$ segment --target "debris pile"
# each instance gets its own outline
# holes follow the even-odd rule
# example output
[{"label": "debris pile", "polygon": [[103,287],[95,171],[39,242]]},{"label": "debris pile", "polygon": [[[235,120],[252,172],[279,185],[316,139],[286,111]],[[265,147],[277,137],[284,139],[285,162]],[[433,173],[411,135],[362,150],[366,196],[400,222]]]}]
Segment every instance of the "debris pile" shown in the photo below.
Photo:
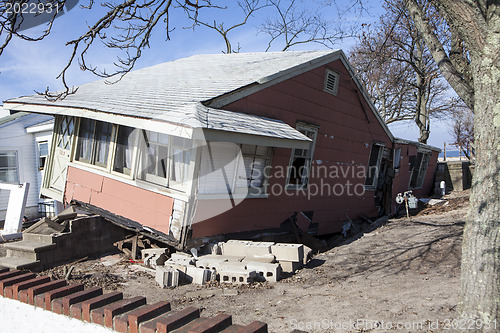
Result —
[{"label": "debris pile", "polygon": [[174,287],[186,283],[204,284],[216,281],[233,284],[248,284],[254,282],[277,282],[281,277],[283,273],[292,273],[301,268],[306,264],[311,254],[311,249],[301,244],[296,244],[265,242],[258,242],[234,240],[213,245],[211,254],[198,256],[195,250],[191,252],[195,255],[177,252],[172,254],[170,258],[166,261],[166,249],[159,251],[147,251],[143,252],[144,263],[156,268],[156,281],[162,287]]}]

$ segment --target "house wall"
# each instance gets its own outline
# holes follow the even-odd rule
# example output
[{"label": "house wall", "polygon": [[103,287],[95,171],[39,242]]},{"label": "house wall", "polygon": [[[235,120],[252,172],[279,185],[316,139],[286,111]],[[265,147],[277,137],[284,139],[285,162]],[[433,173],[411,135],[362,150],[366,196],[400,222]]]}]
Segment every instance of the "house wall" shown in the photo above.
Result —
[{"label": "house wall", "polygon": [[[277,227],[296,211],[314,211],[313,223],[318,223],[318,233],[323,234],[340,231],[342,225],[346,219],[346,212],[350,218],[357,218],[361,213],[372,216],[377,214],[374,198],[374,191],[364,191],[364,174],[360,177],[356,171],[367,166],[372,143],[376,141],[383,143],[387,147],[392,148],[392,142],[361,95],[341,61],[336,61],[329,64],[292,78],[256,93],[224,107],[228,110],[253,114],[282,120],[293,127],[300,121],[319,126],[319,131],[313,157],[313,169],[320,167],[329,171],[327,175],[312,174],[309,183],[310,195],[292,190],[285,192],[286,176],[269,178],[268,199],[247,199],[231,209],[215,217],[203,220],[203,211],[215,206],[228,203],[222,200],[199,200],[193,226],[193,238],[211,235]],[[340,82],[337,96],[322,91],[326,67],[340,73]],[[286,168],[290,162],[291,149],[274,149],[272,164],[274,170],[279,167]],[[356,184],[359,195],[347,193],[349,183],[352,190]]]},{"label": "house wall", "polygon": [[[410,177],[410,165],[409,160],[411,155],[417,155],[418,149],[417,145],[396,143],[394,148],[401,148],[401,155],[400,168],[394,178],[392,196],[393,194],[393,204],[395,205],[395,198],[398,193],[403,193],[409,189]],[[412,189],[413,194],[418,198],[425,197],[431,195],[434,187],[434,178],[439,152],[432,150],[424,181],[422,188]]]},{"label": "house wall", "polygon": [[64,201],[66,205],[72,200],[76,200],[93,205],[117,215],[123,216],[146,226],[167,234],[169,233],[169,224],[172,213],[174,199],[168,196],[160,194],[144,189],[95,173],[79,169],[73,166],[68,166],[66,185],[64,196]]},{"label": "house wall", "polygon": [[[25,129],[27,127],[53,118],[50,116],[30,114],[16,119],[7,123],[0,125],[0,151],[18,151],[18,171],[19,183],[30,182],[30,186],[25,214],[29,218],[34,218],[38,216],[38,206],[40,189],[37,160],[37,153],[35,141],[33,134],[27,133]],[[0,221],[5,219],[5,215],[9,197],[9,191],[0,191]]]}]

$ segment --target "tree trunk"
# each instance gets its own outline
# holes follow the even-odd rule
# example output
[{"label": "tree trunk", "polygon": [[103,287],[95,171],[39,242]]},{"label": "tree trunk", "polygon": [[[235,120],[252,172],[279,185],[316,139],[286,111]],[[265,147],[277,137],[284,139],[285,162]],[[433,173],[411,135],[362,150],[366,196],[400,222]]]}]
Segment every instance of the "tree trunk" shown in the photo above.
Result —
[{"label": "tree trunk", "polygon": [[[500,332],[500,95],[500,64],[499,60],[500,48],[500,20],[498,12],[494,12],[489,22],[488,34],[481,55],[472,59],[472,70],[475,95],[474,115],[475,127],[476,165],[471,194],[469,211],[464,232],[462,256],[461,279],[461,291],[459,308],[461,319],[465,319],[464,323],[473,325],[476,331],[489,332]],[[483,324],[472,320],[482,320]]]}]

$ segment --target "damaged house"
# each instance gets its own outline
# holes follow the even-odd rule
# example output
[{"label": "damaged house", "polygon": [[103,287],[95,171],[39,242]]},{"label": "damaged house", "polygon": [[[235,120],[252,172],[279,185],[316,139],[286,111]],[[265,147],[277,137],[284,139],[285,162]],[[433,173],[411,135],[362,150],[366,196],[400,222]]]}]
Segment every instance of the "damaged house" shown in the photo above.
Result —
[{"label": "damaged house", "polygon": [[191,241],[219,235],[261,234],[279,229],[280,225],[292,216],[299,216],[297,223],[304,231],[318,235],[339,232],[347,216],[354,219],[361,215],[376,216],[392,212],[396,193],[412,189],[417,197],[431,192],[438,148],[394,138],[371,103],[342,51],[301,51],[297,52],[198,55],[130,72],[117,83],[108,85],[103,80],[81,85],[76,92],[62,100],[50,101],[37,95],[6,100],[3,107],[11,111],[23,111],[56,116],[50,154],[47,160],[41,194],[66,204],[73,203],[102,215],[114,222],[139,228],[161,235],[179,249]]}]

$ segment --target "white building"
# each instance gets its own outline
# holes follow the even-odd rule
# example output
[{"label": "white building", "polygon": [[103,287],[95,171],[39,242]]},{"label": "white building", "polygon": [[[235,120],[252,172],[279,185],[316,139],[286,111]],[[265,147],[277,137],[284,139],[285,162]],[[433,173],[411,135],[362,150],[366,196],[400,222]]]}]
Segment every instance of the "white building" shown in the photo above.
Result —
[{"label": "white building", "polygon": [[[34,114],[20,112],[0,118],[0,182],[19,184],[27,182],[30,186],[25,214],[29,218],[35,218],[41,215],[45,210],[52,211],[53,209],[52,200],[45,200],[39,198],[45,161],[50,148],[53,126],[53,117],[45,115]],[[0,190],[0,221],[4,220],[9,197],[9,191],[4,190]]]}]

